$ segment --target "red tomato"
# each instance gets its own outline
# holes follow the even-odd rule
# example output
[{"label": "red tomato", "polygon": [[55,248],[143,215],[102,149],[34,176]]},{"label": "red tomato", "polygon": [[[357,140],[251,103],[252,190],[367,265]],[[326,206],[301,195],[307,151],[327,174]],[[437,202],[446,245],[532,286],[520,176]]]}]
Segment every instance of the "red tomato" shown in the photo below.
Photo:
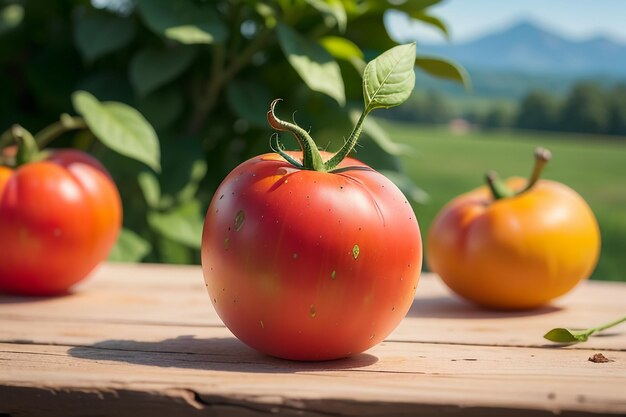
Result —
[{"label": "red tomato", "polygon": [[[205,280],[214,307],[226,325],[240,340],[262,352],[282,358],[300,360],[327,360],[358,354],[383,340],[401,321],[411,305],[421,269],[422,249],[419,227],[410,204],[394,184],[385,177],[357,160],[346,158],[339,166],[339,172],[329,173],[296,169],[276,154],[266,154],[246,161],[231,172],[217,190],[208,210],[203,233],[202,262]],[[302,153],[289,153],[300,159]]]},{"label": "red tomato", "polygon": [[100,262],[105,259],[116,239],[121,226],[121,204],[119,194],[109,175],[99,162],[85,153],[74,150],[55,151],[44,161],[28,163],[14,170],[0,166],[0,292],[27,295],[52,295],[62,293],[72,285],[84,278]]}]

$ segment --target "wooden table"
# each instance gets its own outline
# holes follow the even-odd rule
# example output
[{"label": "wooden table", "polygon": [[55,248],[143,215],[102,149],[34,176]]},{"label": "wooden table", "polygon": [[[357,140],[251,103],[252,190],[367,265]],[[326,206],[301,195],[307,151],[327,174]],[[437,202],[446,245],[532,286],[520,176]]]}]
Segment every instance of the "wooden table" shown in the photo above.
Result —
[{"label": "wooden table", "polygon": [[[593,326],[616,318],[626,313],[626,284],[587,282],[549,307],[537,311],[518,313],[497,313],[480,310],[453,297],[434,275],[423,275],[413,307],[397,330],[385,341],[365,353],[349,359],[318,363],[289,362],[265,356],[243,345],[224,327],[210,304],[199,267],[106,264],[70,295],[49,300],[0,296],[0,417],[41,415],[80,416],[264,416],[270,414],[301,416],[373,416],[418,415],[542,416],[557,413],[564,416],[626,415],[626,328],[625,324],[579,345],[564,347],[549,346],[541,337],[551,327]],[[611,362],[597,364],[587,359],[596,353],[603,353]]]}]

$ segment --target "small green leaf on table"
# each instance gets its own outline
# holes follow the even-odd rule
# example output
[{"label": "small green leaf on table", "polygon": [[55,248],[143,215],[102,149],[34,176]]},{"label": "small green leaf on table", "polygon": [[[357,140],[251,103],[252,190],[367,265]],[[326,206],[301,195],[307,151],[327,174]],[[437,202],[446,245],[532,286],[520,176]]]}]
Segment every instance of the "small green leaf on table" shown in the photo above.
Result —
[{"label": "small green leaf on table", "polygon": [[544,336],[544,338],[555,343],[570,344],[584,342],[593,334],[615,326],[623,322],[626,322],[626,316],[609,323],[587,329],[577,329],[575,330],[563,328],[555,328],[547,332]]}]

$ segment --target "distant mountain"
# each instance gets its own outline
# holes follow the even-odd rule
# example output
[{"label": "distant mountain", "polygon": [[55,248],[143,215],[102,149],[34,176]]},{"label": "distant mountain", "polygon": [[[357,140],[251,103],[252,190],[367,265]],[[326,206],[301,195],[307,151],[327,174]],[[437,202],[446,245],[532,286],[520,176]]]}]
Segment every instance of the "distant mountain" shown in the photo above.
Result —
[{"label": "distant mountain", "polygon": [[491,70],[501,70],[541,74],[561,74],[581,76],[601,75],[626,76],[626,44],[621,44],[604,37],[598,37],[583,41],[570,40],[540,27],[530,22],[520,22],[500,32],[490,34],[468,42],[457,44],[429,45],[419,45],[419,52],[423,54],[431,53],[455,60],[470,69]]}]

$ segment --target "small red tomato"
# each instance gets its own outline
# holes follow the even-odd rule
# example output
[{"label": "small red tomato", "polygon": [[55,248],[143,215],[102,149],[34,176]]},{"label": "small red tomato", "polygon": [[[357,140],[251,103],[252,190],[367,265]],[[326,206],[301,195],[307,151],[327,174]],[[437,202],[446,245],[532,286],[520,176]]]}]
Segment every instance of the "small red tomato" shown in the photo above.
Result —
[{"label": "small red tomato", "polygon": [[91,156],[77,150],[61,150],[52,152],[48,158],[42,161],[26,163],[14,170],[0,166],[0,292],[25,295],[53,295],[65,292],[69,287],[86,277],[95,266],[106,258],[118,235],[121,225],[122,211],[118,190],[103,166]]}]

